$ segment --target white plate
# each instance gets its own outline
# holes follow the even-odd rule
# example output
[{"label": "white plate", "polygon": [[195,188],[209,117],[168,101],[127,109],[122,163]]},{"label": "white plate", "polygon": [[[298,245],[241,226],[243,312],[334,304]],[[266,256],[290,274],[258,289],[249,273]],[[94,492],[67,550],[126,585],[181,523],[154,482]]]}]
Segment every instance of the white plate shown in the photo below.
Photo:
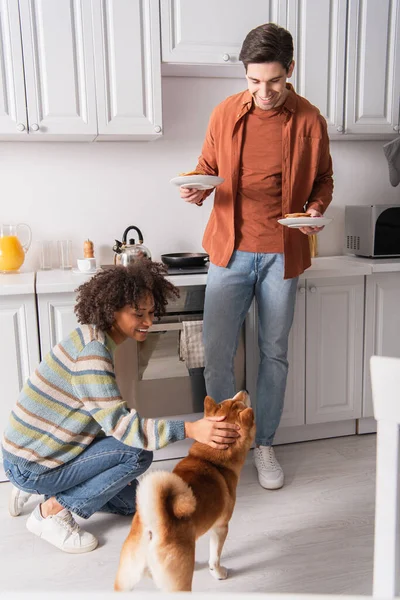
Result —
[{"label": "white plate", "polygon": [[331,218],[323,217],[299,217],[297,218],[288,218],[278,219],[278,222],[282,225],[287,226],[291,228],[298,228],[307,226],[316,227],[320,227],[328,225],[332,220]]},{"label": "white plate", "polygon": [[76,274],[85,275],[92,275],[96,273],[102,269],[98,268],[88,271],[82,271],[77,268],[73,268],[72,271],[72,273]]},{"label": "white plate", "polygon": [[182,187],[193,189],[204,190],[211,189],[223,183],[224,182],[224,178],[216,176],[206,175],[191,175],[189,176],[182,176],[176,177],[170,180],[170,183],[177,186]]}]

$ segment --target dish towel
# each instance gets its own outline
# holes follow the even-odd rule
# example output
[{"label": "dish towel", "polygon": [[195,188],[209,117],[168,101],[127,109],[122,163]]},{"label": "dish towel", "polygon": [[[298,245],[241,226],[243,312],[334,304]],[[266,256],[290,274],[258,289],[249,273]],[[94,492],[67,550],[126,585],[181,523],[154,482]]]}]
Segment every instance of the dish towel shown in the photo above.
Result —
[{"label": "dish towel", "polygon": [[391,185],[395,188],[400,182],[400,134],[396,139],[388,143],[383,146],[384,153],[388,162],[389,168],[389,177]]},{"label": "dish towel", "polygon": [[203,321],[182,321],[182,329],[180,339],[180,359],[185,361],[187,369],[191,369],[204,367],[205,362],[203,340]]}]

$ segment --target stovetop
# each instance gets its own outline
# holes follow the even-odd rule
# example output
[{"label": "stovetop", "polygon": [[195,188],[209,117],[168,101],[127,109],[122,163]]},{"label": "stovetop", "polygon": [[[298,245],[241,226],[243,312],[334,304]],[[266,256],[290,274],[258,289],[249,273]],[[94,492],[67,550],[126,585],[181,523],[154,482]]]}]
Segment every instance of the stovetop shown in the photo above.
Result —
[{"label": "stovetop", "polygon": [[180,268],[174,267],[168,267],[168,275],[178,275],[201,274],[205,273],[204,274],[208,272],[208,265],[203,265],[205,266],[191,267]]}]

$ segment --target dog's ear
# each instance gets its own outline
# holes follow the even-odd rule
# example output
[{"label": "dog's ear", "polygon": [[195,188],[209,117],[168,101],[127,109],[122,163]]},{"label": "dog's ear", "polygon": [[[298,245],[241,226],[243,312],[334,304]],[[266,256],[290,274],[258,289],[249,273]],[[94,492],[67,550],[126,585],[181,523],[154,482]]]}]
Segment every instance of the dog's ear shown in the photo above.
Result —
[{"label": "dog's ear", "polygon": [[212,415],[214,411],[216,406],[217,406],[215,402],[211,397],[207,395],[205,398],[204,403],[204,415],[206,416],[210,416]]},{"label": "dog's ear", "polygon": [[249,407],[250,408],[247,408],[241,412],[240,413],[239,418],[243,425],[249,428],[253,425],[254,421],[254,414],[253,409]]}]

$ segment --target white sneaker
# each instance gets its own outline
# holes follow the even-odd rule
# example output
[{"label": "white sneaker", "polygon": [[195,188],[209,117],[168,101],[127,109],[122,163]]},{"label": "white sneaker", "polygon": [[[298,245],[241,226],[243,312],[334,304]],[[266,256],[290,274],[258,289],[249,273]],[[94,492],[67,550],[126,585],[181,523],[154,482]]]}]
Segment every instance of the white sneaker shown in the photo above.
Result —
[{"label": "white sneaker", "polygon": [[45,518],[40,513],[40,503],[31,514],[28,519],[26,525],[28,530],[62,550],[69,553],[83,553],[92,551],[98,546],[98,539],[90,533],[81,529],[74,519],[71,513],[67,509],[63,509],[55,515],[51,515]]},{"label": "white sneaker", "polygon": [[284,482],[284,474],[282,469],[276,458],[274,450],[271,446],[259,446],[254,449],[254,460],[258,473],[259,482],[262,487],[268,489],[278,489],[282,487]]},{"label": "white sneaker", "polygon": [[9,500],[8,509],[9,507],[9,514],[14,517],[19,516],[21,513],[24,506],[31,496],[32,495],[19,489],[12,485],[12,488]]}]

